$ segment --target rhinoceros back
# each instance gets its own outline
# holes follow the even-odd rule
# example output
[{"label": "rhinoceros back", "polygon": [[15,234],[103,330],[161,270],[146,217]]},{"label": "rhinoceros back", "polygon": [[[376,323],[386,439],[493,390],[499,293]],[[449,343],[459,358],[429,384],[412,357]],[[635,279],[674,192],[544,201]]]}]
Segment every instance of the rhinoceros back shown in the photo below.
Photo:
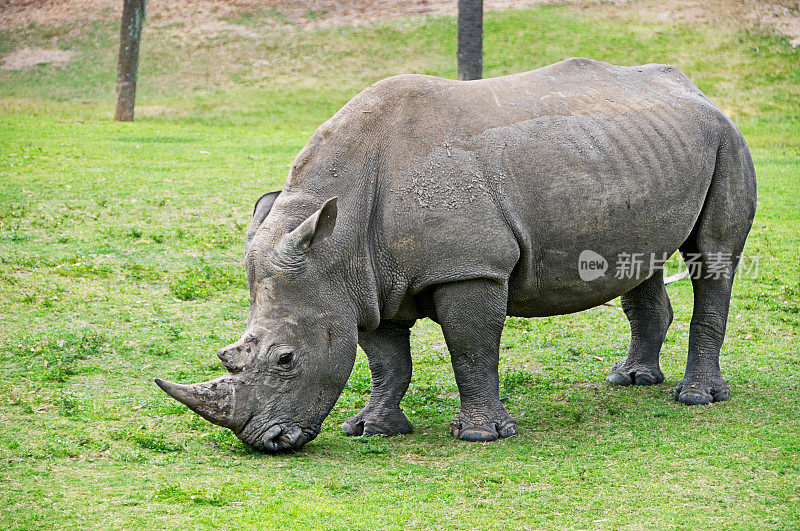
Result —
[{"label": "rhinoceros back", "polygon": [[378,82],[358,95],[317,131],[296,162],[324,167],[312,180],[295,171],[286,188],[306,196],[339,196],[354,225],[364,226],[382,297],[394,301],[383,311],[391,313],[405,294],[415,294],[435,284],[471,278],[508,279],[510,312],[522,315],[542,315],[575,311],[599,304],[631,289],[649,273],[649,259],[637,278],[617,278],[612,273],[588,283],[579,279],[578,258],[586,249],[604,257],[612,265],[617,257],[632,253],[647,258],[672,254],[688,237],[700,213],[712,179],[718,147],[724,138],[739,134],[731,122],[678,69],[665,65],[621,67],[585,59],[570,59],[534,71],[496,78],[465,82],[418,75],[399,76]]}]

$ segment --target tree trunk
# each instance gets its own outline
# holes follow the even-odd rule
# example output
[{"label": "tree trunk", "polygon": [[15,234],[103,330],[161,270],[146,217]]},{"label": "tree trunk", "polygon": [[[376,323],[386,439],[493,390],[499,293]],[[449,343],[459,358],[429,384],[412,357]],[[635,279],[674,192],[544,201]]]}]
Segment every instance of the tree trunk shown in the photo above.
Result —
[{"label": "tree trunk", "polygon": [[133,121],[135,96],[139,55],[140,41],[142,26],[145,16],[145,8],[146,0],[123,0],[123,8],[120,35],[120,44],[118,60],[117,85],[117,93],[115,119],[119,121]]},{"label": "tree trunk", "polygon": [[483,9],[482,0],[458,0],[458,34],[457,38],[458,80],[467,80],[480,79],[482,75],[482,44],[483,30],[482,25]]}]

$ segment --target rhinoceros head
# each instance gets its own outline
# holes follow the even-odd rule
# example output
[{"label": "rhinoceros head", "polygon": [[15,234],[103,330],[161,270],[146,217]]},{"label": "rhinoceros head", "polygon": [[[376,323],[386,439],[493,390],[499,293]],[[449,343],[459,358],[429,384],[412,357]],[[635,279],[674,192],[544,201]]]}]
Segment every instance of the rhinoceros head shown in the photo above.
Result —
[{"label": "rhinoceros head", "polygon": [[341,281],[326,258],[330,253],[326,241],[333,231],[337,218],[336,198],[332,199],[293,229],[261,227],[278,193],[264,195],[257,203],[246,246],[246,262],[251,298],[249,323],[241,340],[216,352],[229,373],[212,381],[188,385],[176,384],[157,379],[156,383],[168,394],[211,422],[229,428],[242,440],[257,450],[274,451],[296,448],[316,437],[322,424],[344,387],[354,364],[357,341],[356,320]]}]

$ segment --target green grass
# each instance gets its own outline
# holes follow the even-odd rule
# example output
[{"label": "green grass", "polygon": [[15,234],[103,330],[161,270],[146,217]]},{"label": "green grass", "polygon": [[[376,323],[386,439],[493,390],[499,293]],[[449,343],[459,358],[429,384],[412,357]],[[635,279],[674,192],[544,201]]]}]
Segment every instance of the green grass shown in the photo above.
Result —
[{"label": "green grass", "polygon": [[576,54],[623,64],[656,61],[676,64],[739,123],[752,149],[759,178],[759,213],[746,252],[761,259],[758,277],[737,282],[721,364],[732,389],[731,401],[693,409],[673,403],[670,390],[684,372],[692,294],[687,282],[668,287],[676,315],[661,356],[667,383],[642,390],[605,387],[604,373],[625,354],[629,329],[620,309],[605,306],[575,315],[530,320],[510,318],[502,340],[501,397],[520,425],[519,437],[484,445],[452,440],[446,427],[458,408],[457,391],[440,330],[423,320],[412,333],[415,373],[403,406],[417,430],[411,435],[394,438],[345,438],[338,425],[365,404],[370,388],[366,359],[360,353],[350,381],[317,440],[289,456],[252,453],[227,430],[210,425],[156,389],[153,376],[184,382],[213,378],[223,372],[214,351],[238,338],[246,323],[250,303],[240,259],[253,202],[265,191],[280,188],[293,157],[317,126],[367,83],[403,71],[455,76],[453,18],[411,18],[357,28],[270,31],[269,12],[255,12],[235,21],[256,30],[260,37],[235,39],[226,35],[180,43],[168,28],[145,31],[137,121],[129,125],[111,122],[116,28],[99,22],[54,29],[31,27],[0,35],[0,54],[22,45],[42,45],[61,34],[59,45],[81,52],[79,58],[61,68],[39,67],[27,72],[0,72],[0,308],[0,525],[4,528],[67,527],[433,527],[800,527],[800,301],[800,52],[776,36],[670,24],[650,25],[604,16],[603,6],[579,11],[562,6],[486,14],[486,75],[498,75],[537,67]]}]

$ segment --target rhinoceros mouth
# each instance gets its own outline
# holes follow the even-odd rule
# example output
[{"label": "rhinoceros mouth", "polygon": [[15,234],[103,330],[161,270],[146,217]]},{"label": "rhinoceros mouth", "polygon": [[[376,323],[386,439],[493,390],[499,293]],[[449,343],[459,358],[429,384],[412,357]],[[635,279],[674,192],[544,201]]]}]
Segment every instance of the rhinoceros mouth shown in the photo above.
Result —
[{"label": "rhinoceros mouth", "polygon": [[295,423],[274,423],[264,429],[254,425],[254,422],[248,422],[242,430],[235,435],[257,451],[272,453],[297,449],[318,436],[320,428],[303,427]]}]

